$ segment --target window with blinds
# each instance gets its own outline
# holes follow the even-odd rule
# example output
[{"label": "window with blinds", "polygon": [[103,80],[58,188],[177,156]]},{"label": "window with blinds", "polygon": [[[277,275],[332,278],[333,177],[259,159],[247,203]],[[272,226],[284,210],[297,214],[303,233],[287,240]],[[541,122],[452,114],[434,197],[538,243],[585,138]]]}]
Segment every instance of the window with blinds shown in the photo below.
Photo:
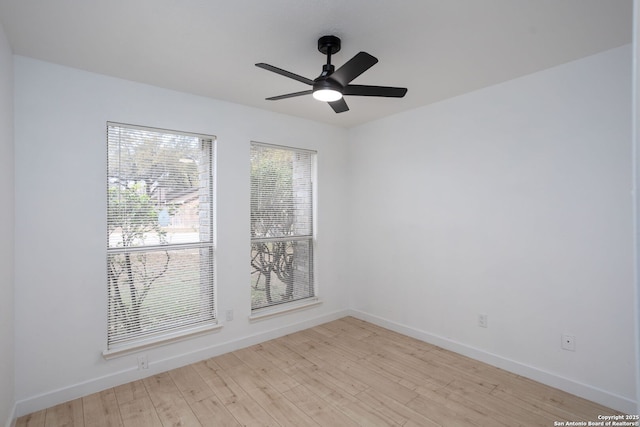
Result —
[{"label": "window with blinds", "polygon": [[108,349],[133,346],[143,343],[160,341],[168,335],[175,337],[201,327],[216,323],[214,275],[214,137],[113,123],[108,123],[107,220]]},{"label": "window with blinds", "polygon": [[250,152],[251,172],[251,198],[250,202],[251,236],[251,305],[253,311],[315,297],[313,260],[314,238],[314,203],[313,186],[316,152],[258,143],[252,143]]}]

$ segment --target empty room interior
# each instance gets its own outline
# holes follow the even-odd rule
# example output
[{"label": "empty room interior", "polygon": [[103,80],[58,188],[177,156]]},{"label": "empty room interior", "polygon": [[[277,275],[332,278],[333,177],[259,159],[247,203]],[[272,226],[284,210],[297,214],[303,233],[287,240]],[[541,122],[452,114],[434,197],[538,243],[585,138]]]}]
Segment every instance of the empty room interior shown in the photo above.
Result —
[{"label": "empty room interior", "polygon": [[0,0],[0,424],[5,426],[428,425],[639,425],[638,277],[636,134],[638,88],[636,6],[634,0],[430,0],[426,1],[162,0],[71,1]]}]

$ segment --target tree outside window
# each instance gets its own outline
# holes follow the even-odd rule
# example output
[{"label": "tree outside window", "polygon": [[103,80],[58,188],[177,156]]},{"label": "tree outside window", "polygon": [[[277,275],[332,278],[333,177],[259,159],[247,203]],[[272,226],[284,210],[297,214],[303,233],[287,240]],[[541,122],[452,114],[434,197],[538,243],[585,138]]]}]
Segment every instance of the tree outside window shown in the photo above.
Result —
[{"label": "tree outside window", "polygon": [[315,152],[256,143],[251,144],[251,258],[250,263],[251,279],[252,310],[300,300],[315,296],[313,277],[313,178]]},{"label": "tree outside window", "polygon": [[108,315],[108,348],[151,338],[200,324],[215,321],[213,270],[213,138],[154,129],[108,123],[107,255]]}]

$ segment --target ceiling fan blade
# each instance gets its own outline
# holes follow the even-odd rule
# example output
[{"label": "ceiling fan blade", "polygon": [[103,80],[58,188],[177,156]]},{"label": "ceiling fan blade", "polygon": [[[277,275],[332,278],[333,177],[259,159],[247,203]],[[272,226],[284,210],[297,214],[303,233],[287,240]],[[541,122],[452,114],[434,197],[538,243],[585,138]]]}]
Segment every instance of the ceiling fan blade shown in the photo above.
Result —
[{"label": "ceiling fan blade", "polygon": [[340,113],[348,111],[349,109],[344,98],[342,98],[336,101],[330,102],[328,102],[328,103],[336,113]]},{"label": "ceiling fan blade", "polygon": [[399,98],[403,97],[407,92],[407,88],[394,87],[380,86],[358,85],[349,85],[344,88],[343,95],[369,96],[386,97],[394,97]]},{"label": "ceiling fan blade", "polygon": [[307,91],[303,91],[292,93],[287,94],[271,97],[265,99],[267,100],[278,100],[290,98],[295,97],[312,94],[313,90],[305,90]]},{"label": "ceiling fan blade", "polygon": [[268,64],[264,63],[257,63],[256,66],[263,69],[273,72],[309,85],[313,85],[314,81],[310,79],[304,77],[290,72]]},{"label": "ceiling fan blade", "polygon": [[340,68],[330,75],[330,78],[334,80],[344,87],[348,85],[353,80],[378,62],[378,59],[365,52],[360,52],[340,67]]}]

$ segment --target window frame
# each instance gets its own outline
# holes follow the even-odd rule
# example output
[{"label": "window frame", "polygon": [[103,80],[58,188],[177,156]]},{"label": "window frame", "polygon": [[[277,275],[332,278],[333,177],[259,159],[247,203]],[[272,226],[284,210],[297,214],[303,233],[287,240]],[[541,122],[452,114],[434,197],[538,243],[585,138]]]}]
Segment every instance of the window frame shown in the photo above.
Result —
[{"label": "window frame", "polygon": [[[311,155],[310,184],[311,194],[310,198],[311,206],[311,233],[303,236],[295,235],[280,237],[254,237],[250,231],[250,248],[254,243],[265,242],[282,242],[309,241],[310,259],[311,267],[309,272],[312,292],[311,296],[278,303],[258,308],[253,308],[250,303],[250,313],[249,320],[253,322],[296,311],[314,307],[323,303],[319,297],[317,267],[318,263],[317,208],[318,154],[317,150],[255,141],[250,141],[250,152],[255,147],[271,148],[290,151],[294,153],[302,153],[306,155]],[[251,176],[249,182],[251,188]],[[250,196],[250,205],[252,200]]]},{"label": "window frame", "polygon": [[[219,322],[217,303],[216,256],[217,251],[216,236],[216,172],[217,148],[216,137],[212,135],[121,123],[108,121],[106,125],[107,153],[107,165],[109,161],[108,151],[111,143],[109,133],[110,128],[123,128],[134,131],[151,132],[167,135],[174,135],[198,138],[199,142],[209,144],[206,155],[208,164],[207,177],[210,182],[206,186],[209,206],[207,210],[209,218],[205,218],[208,229],[208,239],[187,243],[181,242],[139,246],[113,247],[109,242],[109,236],[107,235],[105,260],[111,256],[124,253],[149,253],[161,250],[165,251],[194,249],[210,251],[210,259],[207,265],[211,270],[207,275],[211,289],[206,292],[206,296],[211,298],[210,303],[210,311],[199,321],[189,321],[180,325],[178,321],[156,331],[131,338],[121,339],[111,344],[109,328],[111,320],[107,309],[105,349],[102,354],[105,360],[139,351],[143,349],[156,347],[219,330],[222,326]],[[106,271],[107,282],[106,291],[109,295],[109,271]],[[107,193],[109,192],[109,171],[107,166]],[[107,199],[107,212],[110,205]],[[107,304],[110,304],[107,296]],[[203,264],[199,263],[200,269]]]}]

